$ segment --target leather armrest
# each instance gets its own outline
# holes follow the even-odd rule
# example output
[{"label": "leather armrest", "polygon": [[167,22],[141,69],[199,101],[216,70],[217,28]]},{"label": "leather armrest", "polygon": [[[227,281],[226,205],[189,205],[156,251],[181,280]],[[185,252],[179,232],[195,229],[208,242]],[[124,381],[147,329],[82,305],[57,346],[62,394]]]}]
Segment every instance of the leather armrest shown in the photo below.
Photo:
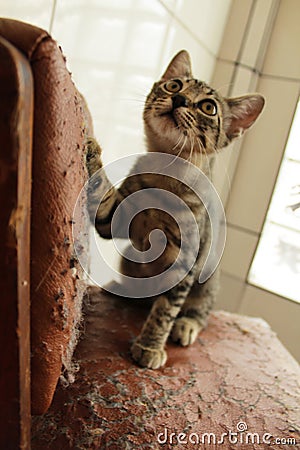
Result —
[{"label": "leather armrest", "polygon": [[24,53],[30,63],[34,82],[34,112],[31,229],[31,280],[30,284],[31,300],[31,360],[32,412],[39,414],[45,412],[50,405],[57,382],[62,373],[66,380],[71,379],[73,370],[71,360],[78,335],[78,326],[81,316],[81,303],[84,290],[83,271],[76,258],[73,245],[72,226],[74,219],[86,237],[86,246],[83,250],[87,255],[88,231],[88,222],[84,213],[79,217],[73,218],[73,211],[78,197],[87,177],[84,161],[84,151],[86,135],[91,133],[87,119],[88,114],[81,96],[74,85],[65,64],[65,59],[58,45],[45,31],[27,24],[8,19],[0,19],[0,34]]}]

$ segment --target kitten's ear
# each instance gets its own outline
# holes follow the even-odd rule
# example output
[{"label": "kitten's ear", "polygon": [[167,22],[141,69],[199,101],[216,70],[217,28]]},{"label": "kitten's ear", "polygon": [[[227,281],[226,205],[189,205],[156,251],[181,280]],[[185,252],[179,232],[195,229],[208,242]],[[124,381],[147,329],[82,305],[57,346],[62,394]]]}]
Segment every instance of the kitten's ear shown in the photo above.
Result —
[{"label": "kitten's ear", "polygon": [[265,100],[263,96],[259,94],[250,94],[239,97],[233,98],[227,98],[226,101],[229,107],[230,111],[230,116],[226,119],[225,128],[226,134],[230,141],[240,136],[250,127],[251,127],[256,120],[263,109],[265,102]]},{"label": "kitten's ear", "polygon": [[181,77],[187,77],[191,78],[192,77],[191,62],[190,57],[187,51],[183,50],[179,52],[179,53],[175,55],[169,64],[164,74],[162,75],[161,80],[168,80],[172,78]]}]

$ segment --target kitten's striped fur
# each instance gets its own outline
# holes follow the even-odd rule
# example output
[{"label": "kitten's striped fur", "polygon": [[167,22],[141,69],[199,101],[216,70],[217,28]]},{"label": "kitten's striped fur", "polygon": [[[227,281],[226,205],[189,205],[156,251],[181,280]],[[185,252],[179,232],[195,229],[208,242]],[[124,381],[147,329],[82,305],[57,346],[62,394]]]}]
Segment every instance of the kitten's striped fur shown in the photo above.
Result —
[{"label": "kitten's striped fur", "polygon": [[[253,124],[263,108],[265,99],[258,94],[246,95],[242,97],[227,99],[222,97],[206,84],[193,78],[189,54],[185,51],[181,51],[173,59],[159,82],[155,83],[145,103],[144,116],[145,133],[149,152],[162,152],[172,154],[187,160],[201,169],[210,180],[215,155]],[[131,348],[132,358],[144,367],[157,368],[165,364],[167,357],[164,347],[169,334],[175,342],[184,346],[193,344],[200,330],[205,327],[208,315],[214,303],[218,283],[216,273],[202,285],[197,280],[210,244],[210,224],[205,208],[197,196],[181,182],[168,177],[145,174],[139,176],[127,177],[119,189],[115,189],[104,175],[89,191],[89,207],[92,212],[105,189],[110,188],[97,211],[95,225],[98,232],[103,238],[111,238],[111,222],[114,212],[123,199],[142,189],[157,188],[171,192],[178,196],[189,206],[195,217],[199,228],[200,242],[196,242],[193,235],[189,236],[190,249],[199,248],[198,256],[194,265],[176,286],[166,291],[155,300],[150,314],[141,332]],[[154,262],[141,264],[131,262],[124,257],[121,263],[121,272],[135,277],[150,277],[174,266],[170,276],[184,267],[177,267],[175,263],[181,244],[180,231],[176,222],[160,209],[147,209],[134,218],[130,231],[132,241],[138,250],[145,251],[149,249],[149,233],[154,229],[161,229],[167,237],[167,246],[162,255]],[[88,142],[87,165],[91,177],[102,166],[100,146],[92,139]],[[145,172],[145,159],[141,156],[135,168]],[[121,238],[123,233],[121,223],[119,233]],[[190,256],[187,249],[186,260],[187,264]],[[185,226],[189,229],[188,218]]]}]

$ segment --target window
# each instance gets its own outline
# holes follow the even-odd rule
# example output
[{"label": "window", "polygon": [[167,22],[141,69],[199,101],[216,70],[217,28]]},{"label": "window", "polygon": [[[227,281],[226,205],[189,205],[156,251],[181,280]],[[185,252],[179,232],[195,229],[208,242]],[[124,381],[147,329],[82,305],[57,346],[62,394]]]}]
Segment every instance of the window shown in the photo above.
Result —
[{"label": "window", "polygon": [[252,284],[300,303],[300,102],[299,100],[285,152],[271,202],[262,233],[249,274],[248,281]]}]

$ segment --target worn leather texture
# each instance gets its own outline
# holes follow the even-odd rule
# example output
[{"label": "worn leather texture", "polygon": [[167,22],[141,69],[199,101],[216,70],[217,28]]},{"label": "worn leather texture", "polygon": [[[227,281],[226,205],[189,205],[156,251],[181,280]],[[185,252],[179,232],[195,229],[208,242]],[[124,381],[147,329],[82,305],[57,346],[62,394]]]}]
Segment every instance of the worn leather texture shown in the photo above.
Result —
[{"label": "worn leather texture", "polygon": [[[73,369],[71,359],[78,335],[78,326],[81,316],[81,305],[84,288],[83,273],[74,253],[72,227],[74,220],[88,241],[88,222],[84,213],[74,219],[73,211],[80,192],[87,178],[84,162],[84,149],[86,136],[91,133],[86,122],[87,111],[66,67],[65,59],[58,45],[45,31],[24,23],[6,19],[0,19],[0,35],[12,43],[25,54],[30,63],[34,81],[34,113],[32,191],[31,232],[31,361],[32,411],[36,414],[44,413],[50,405],[59,378],[62,374],[65,381],[72,381]],[[81,250],[87,254],[87,246]],[[79,200],[84,203],[84,197]]]},{"label": "worn leather texture", "polygon": [[30,357],[30,297],[29,286],[30,254],[30,221],[31,187],[33,107],[33,83],[30,66],[27,59],[12,45],[0,36],[0,197],[0,290],[1,294],[0,309],[0,353],[1,357],[0,372],[0,448],[9,450],[30,447]]}]

